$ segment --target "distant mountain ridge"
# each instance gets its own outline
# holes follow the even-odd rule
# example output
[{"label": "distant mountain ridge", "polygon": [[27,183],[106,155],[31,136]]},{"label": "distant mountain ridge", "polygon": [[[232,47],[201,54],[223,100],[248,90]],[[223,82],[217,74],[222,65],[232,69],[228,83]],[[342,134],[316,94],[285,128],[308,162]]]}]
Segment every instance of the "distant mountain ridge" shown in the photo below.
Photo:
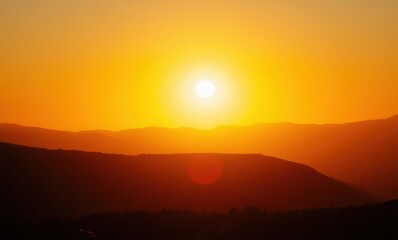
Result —
[{"label": "distant mountain ridge", "polygon": [[263,124],[241,127],[226,126],[208,130],[202,130],[191,128],[150,128],[115,131],[104,131],[100,130],[76,132],[59,131],[5,124],[0,124],[0,141],[30,146],[57,149],[71,149],[112,153],[134,154],[147,153],[182,153],[205,152],[240,153],[257,153],[274,156],[307,165],[337,179],[360,186],[362,188],[375,194],[383,200],[398,198],[398,114],[390,118],[342,124],[327,124],[323,125],[282,123],[276,124]]},{"label": "distant mountain ridge", "polygon": [[[27,147],[4,143],[0,143],[0,171],[2,195],[0,199],[0,212],[3,217],[38,218],[49,216],[77,216],[97,212],[143,210],[152,210],[164,208],[190,209],[200,211],[226,211],[233,207],[241,208],[251,204],[271,210],[280,210],[353,205],[374,202],[373,198],[357,189],[328,177],[307,166],[271,157],[255,154],[182,154],[160,155],[141,155],[133,156],[62,150],[49,150]],[[203,173],[203,162],[219,163],[220,173],[217,179],[210,184],[204,185],[195,182],[195,170],[205,177],[214,170],[212,166]]]}]

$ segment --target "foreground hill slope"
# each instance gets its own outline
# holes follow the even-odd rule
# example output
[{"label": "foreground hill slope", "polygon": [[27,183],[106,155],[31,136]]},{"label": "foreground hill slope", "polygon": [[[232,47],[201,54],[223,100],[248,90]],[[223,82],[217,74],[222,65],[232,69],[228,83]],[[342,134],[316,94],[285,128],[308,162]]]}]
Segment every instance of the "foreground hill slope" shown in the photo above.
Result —
[{"label": "foreground hill slope", "polygon": [[2,196],[0,205],[2,216],[12,216],[20,218],[38,218],[46,216],[76,216],[96,212],[142,210],[154,210],[164,208],[187,208],[200,211],[225,211],[233,207],[243,207],[250,205],[265,207],[270,210],[280,210],[336,206],[345,206],[374,201],[371,198],[354,188],[326,176],[307,166],[267,156],[250,154],[193,154],[147,155],[130,156],[74,151],[40,149],[0,143],[0,169]]},{"label": "foreground hill slope", "polygon": [[44,240],[48,239],[67,240],[74,239],[129,240],[133,239],[152,240],[160,239],[187,240],[201,239],[206,240],[236,240],[259,239],[285,240],[296,239],[302,240],[315,239],[329,240],[344,239],[396,239],[398,226],[398,200],[388,202],[358,207],[317,209],[297,211],[275,212],[264,211],[258,208],[248,207],[243,210],[233,209],[227,213],[212,213],[206,214],[193,212],[185,210],[165,210],[153,212],[142,211],[123,213],[116,213],[94,214],[75,219],[53,219],[37,223],[10,223],[6,221],[2,224],[3,230],[1,235],[7,239],[39,239]]}]

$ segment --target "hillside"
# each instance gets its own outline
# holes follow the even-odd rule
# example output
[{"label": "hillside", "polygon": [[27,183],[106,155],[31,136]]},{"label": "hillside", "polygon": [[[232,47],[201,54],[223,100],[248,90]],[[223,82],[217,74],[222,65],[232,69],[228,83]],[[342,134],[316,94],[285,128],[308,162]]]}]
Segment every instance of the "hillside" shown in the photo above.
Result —
[{"label": "hillside", "polygon": [[359,186],[385,200],[398,198],[398,115],[387,119],[375,120],[342,124],[308,125],[284,123],[276,124],[265,124],[242,127],[221,127],[210,130],[201,130],[190,128],[169,129],[165,128],[152,128],[136,129],[113,132],[109,131],[95,131],[69,132],[27,127],[9,124],[0,124],[0,141],[29,146],[57,149],[71,149],[112,153],[132,154],[149,153],[155,154],[164,153],[214,152],[233,153],[258,153],[273,156],[308,165],[334,178]]},{"label": "hillside", "polygon": [[81,218],[71,219],[51,219],[37,223],[12,223],[6,222],[2,224],[2,236],[8,236],[8,239],[50,239],[65,240],[76,239],[87,240],[91,239],[114,240],[127,240],[136,239],[155,240],[159,239],[192,240],[198,239],[207,240],[236,240],[259,239],[287,240],[292,239],[321,239],[325,240],[348,239],[395,239],[397,235],[398,200],[387,202],[357,207],[317,209],[281,212],[270,212],[250,206],[244,209],[232,209],[227,213],[197,213],[185,210],[171,209],[153,212],[143,211],[120,213],[93,214]]},{"label": "hillside", "polygon": [[254,205],[271,210],[280,210],[337,206],[345,206],[374,201],[371,198],[354,188],[326,176],[307,166],[271,157],[254,154],[183,154],[161,155],[143,155],[131,156],[73,151],[40,149],[0,143],[0,166],[2,196],[0,202],[2,217],[29,218],[39,218],[47,216],[78,216],[96,212],[146,210],[169,208],[188,209],[200,211],[226,211],[234,207],[242,208],[248,205]]}]

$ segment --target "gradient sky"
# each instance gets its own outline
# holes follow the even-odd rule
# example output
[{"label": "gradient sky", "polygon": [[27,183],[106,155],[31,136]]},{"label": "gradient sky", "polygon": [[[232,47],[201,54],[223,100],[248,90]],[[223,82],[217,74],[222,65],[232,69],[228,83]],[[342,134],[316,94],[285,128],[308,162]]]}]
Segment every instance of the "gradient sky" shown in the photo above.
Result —
[{"label": "gradient sky", "polygon": [[[227,124],[241,125],[262,122],[277,122],[318,123],[343,122],[386,117],[398,113],[398,1],[392,0],[223,0],[145,0],[140,1],[116,0],[111,1],[99,0],[3,0],[0,4],[0,121],[49,128],[71,130],[94,129],[119,129],[152,126],[179,127],[211,127]],[[194,83],[202,79],[213,80],[217,87],[217,95],[210,100],[197,99],[194,92]]]}]

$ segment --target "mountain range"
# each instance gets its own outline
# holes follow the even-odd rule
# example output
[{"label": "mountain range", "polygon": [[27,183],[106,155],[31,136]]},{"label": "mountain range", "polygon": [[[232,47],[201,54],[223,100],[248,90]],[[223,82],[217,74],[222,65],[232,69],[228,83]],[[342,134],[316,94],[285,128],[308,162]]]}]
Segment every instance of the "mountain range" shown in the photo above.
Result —
[{"label": "mountain range", "polygon": [[167,208],[180,209],[189,209],[199,211],[226,211],[232,208],[243,208],[251,205],[272,210],[282,210],[355,205],[374,202],[373,198],[354,187],[326,176],[307,166],[272,157],[256,154],[160,154],[146,154],[134,156],[65,150],[50,150],[27,147],[0,142],[0,169],[2,196],[0,200],[1,216],[7,219],[36,219],[50,216],[65,217],[74,217],[92,213],[115,211],[156,210]]},{"label": "mountain range", "polygon": [[107,131],[101,130],[74,132],[52,130],[33,127],[26,127],[13,124],[0,124],[0,141],[29,146],[54,149],[77,150],[124,154],[140,154],[145,153],[154,154],[191,153],[205,152],[232,153],[244,154],[249,153],[257,153],[272,156],[307,165],[327,175],[342,181],[359,186],[364,190],[373,194],[382,200],[398,199],[398,115],[387,119],[372,120],[342,124],[326,124],[322,125],[282,123],[272,124],[262,124],[247,126],[227,126],[206,130],[190,128],[148,128],[117,131]]}]

